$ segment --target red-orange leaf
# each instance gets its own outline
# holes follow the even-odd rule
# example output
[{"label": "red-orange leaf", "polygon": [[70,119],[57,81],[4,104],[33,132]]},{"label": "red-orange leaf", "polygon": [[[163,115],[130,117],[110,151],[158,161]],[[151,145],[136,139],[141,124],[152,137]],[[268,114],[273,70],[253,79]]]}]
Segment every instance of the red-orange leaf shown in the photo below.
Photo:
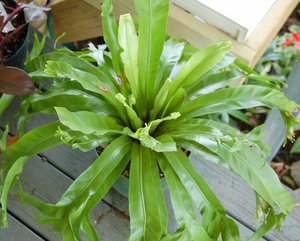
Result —
[{"label": "red-orange leaf", "polygon": [[[8,137],[6,140],[6,146],[7,148],[17,142],[19,139],[20,138],[19,135],[14,135],[16,136]],[[2,150],[0,147],[0,152],[2,152]]]}]

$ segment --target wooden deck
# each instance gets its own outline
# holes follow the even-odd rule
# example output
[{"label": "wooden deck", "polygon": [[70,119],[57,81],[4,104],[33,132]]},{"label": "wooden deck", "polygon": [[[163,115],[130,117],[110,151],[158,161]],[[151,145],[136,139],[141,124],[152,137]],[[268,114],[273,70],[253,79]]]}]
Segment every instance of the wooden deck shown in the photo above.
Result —
[{"label": "wooden deck", "polygon": [[[25,166],[21,179],[22,184],[25,190],[41,200],[52,203],[55,203],[76,177],[77,177],[96,159],[96,152],[83,153],[77,150],[74,150],[62,145],[54,149],[39,154],[30,159]],[[196,168],[216,193],[224,205],[228,214],[238,222],[243,241],[249,237],[259,225],[254,218],[255,204],[253,191],[239,178],[228,172],[210,163],[203,161],[192,155],[191,159]],[[126,239],[129,233],[129,225],[128,204],[127,200],[121,196],[112,189],[96,207],[93,211],[90,218],[94,221],[94,225],[103,241],[122,241]],[[62,240],[61,234],[54,233],[49,225],[41,226],[35,219],[35,217],[28,208],[28,206],[21,205],[17,196],[11,194],[8,201],[9,221],[10,229],[0,229],[0,241],[34,241],[49,240],[54,241]],[[300,209],[294,211],[287,219],[282,228],[281,233],[274,231],[270,232],[263,240],[275,241],[279,240],[284,241],[300,241]],[[11,124],[10,135],[16,134],[16,121],[14,117],[18,104],[17,98],[12,106],[7,110],[1,120],[1,127],[3,128],[5,121]],[[26,128],[28,130],[52,121],[54,117],[45,115],[38,115],[32,119]],[[170,204],[168,190],[165,195],[170,216],[169,221],[169,231],[176,231],[176,221]],[[300,203],[300,193],[292,192],[295,201]],[[51,46],[51,40],[46,41]]]}]

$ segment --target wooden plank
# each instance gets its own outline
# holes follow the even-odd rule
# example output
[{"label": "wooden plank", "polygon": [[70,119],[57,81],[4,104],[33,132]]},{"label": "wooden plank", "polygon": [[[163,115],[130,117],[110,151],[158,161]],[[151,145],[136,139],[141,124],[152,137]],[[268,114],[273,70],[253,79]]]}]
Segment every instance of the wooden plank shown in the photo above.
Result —
[{"label": "wooden plank", "polygon": [[282,26],[291,13],[299,3],[299,0],[277,0],[273,5],[270,10],[263,19],[253,32],[249,37],[245,44],[247,46],[252,49],[256,50],[256,53],[249,66],[254,66],[261,57],[273,39],[279,31]]},{"label": "wooden plank", "polygon": [[252,49],[249,48],[238,42],[223,32],[210,25],[203,23],[188,13],[183,10],[172,4],[171,3],[167,29],[168,33],[172,36],[176,38],[180,38],[186,40],[193,45],[199,48],[202,48],[206,45],[215,41],[222,40],[230,40],[233,44],[233,48],[231,52],[247,63],[251,63],[250,62],[255,53]]},{"label": "wooden plank", "polygon": [[43,239],[33,232],[27,227],[12,216],[9,213],[8,216],[9,228],[0,230],[0,240],[3,241],[41,241],[45,239]]},{"label": "wooden plank", "polygon": [[100,11],[97,9],[92,7],[84,1],[80,0],[68,0],[52,5],[52,20],[53,32],[56,39],[64,33],[67,34],[58,42],[63,43],[70,42],[87,39],[94,38],[102,35],[102,29]]},{"label": "wooden plank", "polygon": [[[254,218],[255,210],[255,198],[253,190],[239,177],[229,171],[207,161],[203,161],[199,158],[193,155],[190,157],[195,168],[206,181],[217,195],[229,213],[243,224],[249,225],[250,229],[255,230],[257,229],[259,225]],[[266,240],[279,241],[299,241],[300,233],[300,208],[292,211],[283,224],[280,233],[275,230],[273,230],[266,235]],[[294,197],[293,191],[290,192]]]},{"label": "wooden plank", "polygon": [[[212,26],[202,22],[187,12],[173,4],[170,4],[169,15],[167,29],[167,33],[173,37],[182,39],[188,42],[198,48],[202,48],[207,45],[214,41],[227,39],[233,43],[233,47],[232,52],[237,56],[247,63],[251,62],[255,55],[255,51],[252,49],[238,42],[228,35]],[[131,13],[132,15],[136,15],[136,11],[132,0],[113,0],[114,8],[114,12],[117,17],[125,13]],[[100,0],[96,1],[88,0],[83,0],[95,7],[99,9],[101,8]]]},{"label": "wooden plank", "polygon": [[[195,46],[201,48],[211,42],[223,39],[231,40],[234,46],[232,51],[233,53],[247,63],[250,67],[254,67],[272,40],[276,35],[287,18],[295,7],[299,2],[299,0],[277,0],[272,6],[266,15],[250,35],[245,44],[238,43],[231,37],[215,27],[197,20],[192,14],[186,12],[173,4],[170,4],[170,8],[167,32],[173,37],[180,38],[185,40]],[[128,12],[132,14],[136,14],[132,0],[114,0],[114,4],[115,14],[118,16]],[[101,0],[94,1],[90,0],[83,0],[97,8],[100,9]]]},{"label": "wooden plank", "polygon": [[[105,198],[106,201],[113,204],[114,205],[123,213],[128,213],[128,199],[125,198],[121,196],[113,189],[111,189]],[[170,199],[169,192],[167,189],[165,192],[165,198],[168,212],[169,218],[168,232],[173,232],[176,230],[177,226],[173,210]],[[249,238],[253,233],[254,232],[241,223],[236,220],[235,221],[239,228],[240,233],[242,240],[245,240]],[[201,218],[199,214],[198,217],[199,222],[201,222]],[[265,239],[261,239],[261,241],[265,241]]]},{"label": "wooden plank", "polygon": [[[56,170],[43,160],[36,157],[31,159],[25,167],[22,176],[22,184],[25,191],[44,201],[55,203],[59,198],[59,197],[69,184],[66,180],[64,176],[58,174]],[[100,237],[105,241],[120,241],[125,239],[129,233],[128,206],[127,199],[121,196],[112,189],[106,198],[107,200],[111,199],[113,208],[101,203],[94,209],[90,217],[93,220]],[[54,233],[49,225],[42,226],[35,221],[35,216],[29,211],[27,206],[22,206],[18,204],[19,198],[14,195],[10,195],[9,200],[9,211],[13,213],[17,216],[24,222],[31,226],[45,237],[50,240],[56,241],[61,240],[61,234]],[[168,210],[170,214],[169,221],[169,232],[175,231],[176,227],[174,215],[169,203]],[[243,239],[247,238],[251,235],[251,231],[243,225],[239,224],[241,234]],[[167,193],[167,204],[169,202]]]},{"label": "wooden plank", "polygon": [[215,26],[228,34],[240,42],[244,42],[254,29],[259,23],[276,0],[251,0],[245,1],[229,0],[225,1],[221,0],[188,0],[184,1],[176,0],[171,1],[175,3],[182,8],[185,9],[194,15],[201,18],[207,23]]},{"label": "wooden plank", "polygon": [[[24,190],[43,201],[53,203],[57,202],[61,195],[68,187],[72,181],[48,163],[38,157],[34,157],[28,161],[21,176],[21,180]],[[111,207],[102,202],[95,207],[90,217],[94,221],[94,225],[99,234],[102,238],[102,240],[114,240],[119,241],[123,240],[127,237],[129,228],[129,223],[126,218],[118,216],[118,213],[114,212]],[[38,230],[39,233],[49,240],[62,240],[61,234],[54,233],[52,230],[50,225],[42,226],[36,221],[36,217],[31,212],[28,206],[19,205],[19,197],[12,194],[9,197],[8,210],[25,223],[32,227],[34,230]]]}]

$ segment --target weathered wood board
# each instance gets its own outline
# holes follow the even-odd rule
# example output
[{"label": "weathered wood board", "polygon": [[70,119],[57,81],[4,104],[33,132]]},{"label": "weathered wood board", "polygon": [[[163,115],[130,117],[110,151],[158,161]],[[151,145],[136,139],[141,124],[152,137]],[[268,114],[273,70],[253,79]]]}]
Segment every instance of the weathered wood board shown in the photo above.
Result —
[{"label": "weathered wood board", "polygon": [[26,226],[9,214],[8,215],[9,228],[0,230],[0,240],[3,241],[44,241],[44,239],[39,236],[32,231]]},{"label": "weathered wood board", "polygon": [[100,12],[98,9],[92,7],[84,1],[80,0],[66,0],[52,6],[52,26],[55,38],[57,38],[64,33],[67,33],[64,37],[60,39],[60,43],[72,42],[75,41],[88,39],[97,37],[102,35],[102,28]]},{"label": "weathered wood board", "polygon": [[[173,37],[183,39],[195,46],[199,48],[203,48],[206,45],[214,41],[227,39],[233,43],[233,47],[232,52],[248,64],[249,66],[254,67],[257,62],[264,52],[272,40],[276,35],[290,14],[300,1],[298,0],[276,0],[271,8],[253,31],[246,41],[245,43],[240,43],[227,34],[213,26],[202,22],[186,11],[173,4],[170,4],[169,16],[167,30],[168,34]],[[117,17],[118,15],[126,13],[136,14],[133,3],[133,0],[113,0],[114,6],[114,11]],[[83,0],[96,8],[100,9],[102,0]]]},{"label": "weathered wood board", "polygon": [[[253,190],[239,177],[233,174],[233,173],[207,161],[200,160],[197,156],[192,155],[191,158],[193,165],[198,172],[207,182],[222,202],[226,209],[233,217],[253,230],[257,229],[259,225],[254,218],[255,210],[255,198]],[[278,241],[300,241],[300,208],[296,208],[287,218],[283,224],[280,232],[273,230],[265,236],[267,240]],[[299,192],[295,193],[289,189],[295,202],[299,202],[300,200]]]}]

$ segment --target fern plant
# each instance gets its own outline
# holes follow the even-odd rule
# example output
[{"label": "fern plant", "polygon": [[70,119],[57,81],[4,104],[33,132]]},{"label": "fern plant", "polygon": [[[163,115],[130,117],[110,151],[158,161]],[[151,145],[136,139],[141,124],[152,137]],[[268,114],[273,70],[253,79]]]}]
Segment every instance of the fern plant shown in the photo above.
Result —
[{"label": "fern plant", "polygon": [[[25,133],[15,144],[5,149],[2,155],[2,175],[3,185],[1,198],[2,210],[2,226],[7,226],[6,209],[8,192],[18,179],[23,167],[29,158],[38,153],[64,143],[85,152],[107,143],[106,148],[93,164],[76,179],[55,205],[37,200],[20,188],[19,194],[23,202],[39,210],[39,221],[43,224],[50,223],[56,232],[62,232],[64,241],[81,240],[80,229],[91,241],[100,240],[89,218],[90,212],[109,190],[128,164],[130,164],[129,193],[130,233],[128,241],[147,240],[218,240],[241,240],[237,224],[226,213],[224,207],[204,180],[194,169],[182,149],[187,149],[205,159],[226,167],[241,177],[254,189],[257,199],[257,207],[265,217],[264,222],[249,240],[258,240],[274,225],[280,225],[285,216],[291,211],[293,204],[291,196],[281,185],[275,173],[267,164],[263,156],[267,147],[261,141],[260,126],[247,134],[243,134],[227,125],[209,119],[209,114],[258,106],[266,106],[279,109],[287,128],[287,137],[292,138],[291,126],[297,121],[290,113],[297,108],[297,104],[287,99],[281,91],[271,87],[251,85],[228,87],[230,83],[253,72],[238,60],[227,54],[233,45],[227,41],[219,41],[197,51],[190,57],[185,56],[186,62],[177,74],[171,78],[171,72],[182,56],[184,45],[165,38],[169,4],[169,0],[134,0],[138,15],[138,36],[131,16],[127,14],[120,16],[118,25],[113,15],[111,0],[105,0],[102,9],[104,38],[110,52],[105,51],[106,46],[90,46],[88,50],[81,52],[73,52],[67,49],[56,49],[52,52],[39,56],[44,44],[37,39],[26,63],[26,67],[34,81],[54,78],[54,84],[45,92],[37,92],[22,100],[23,113],[18,124],[21,131],[29,117],[38,113],[55,114],[58,120]],[[167,233],[168,217],[158,169],[164,173],[179,229],[174,233]],[[202,214],[202,222],[197,221],[196,212]],[[275,212],[275,205],[279,211]]]}]

